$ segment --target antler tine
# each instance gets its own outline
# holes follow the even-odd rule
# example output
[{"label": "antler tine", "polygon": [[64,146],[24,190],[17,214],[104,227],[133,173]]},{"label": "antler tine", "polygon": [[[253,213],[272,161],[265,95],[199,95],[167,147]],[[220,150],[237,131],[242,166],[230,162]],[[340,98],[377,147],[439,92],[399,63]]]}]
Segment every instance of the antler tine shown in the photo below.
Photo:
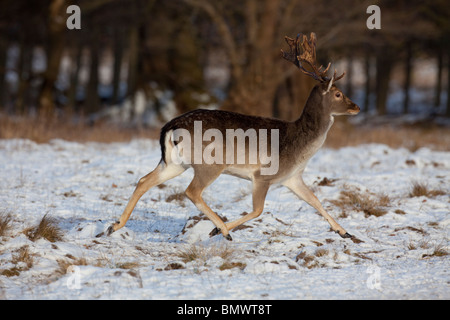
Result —
[{"label": "antler tine", "polygon": [[285,51],[281,49],[282,57],[288,61],[292,62],[293,63],[299,68],[300,68],[300,63],[297,58],[300,53],[299,40],[301,34],[298,34],[296,39],[293,39],[289,37],[285,36],[285,40],[286,42],[289,46],[289,52],[285,52]]},{"label": "antler tine", "polygon": [[[281,49],[282,57],[285,59],[293,63],[305,74],[321,82],[326,82],[331,80],[331,78],[327,77],[327,73],[331,66],[330,62],[324,70],[323,66],[317,67],[316,62],[316,46],[317,38],[315,33],[311,32],[309,40],[306,35],[299,33],[295,39],[286,36],[285,40],[289,46],[289,52],[285,52]],[[345,72],[337,78],[336,75],[336,70],[333,79],[334,82],[342,78],[345,74]],[[304,68],[303,64],[307,64],[311,67],[312,71],[309,71]]]},{"label": "antler tine", "polygon": [[334,77],[333,75],[334,81],[335,82],[339,80],[344,77],[344,75],[347,73],[343,72],[340,76],[336,77],[336,69],[334,72]]},{"label": "antler tine", "polygon": [[328,71],[331,65],[331,63],[330,61],[326,69],[322,71],[321,72],[322,66],[319,68],[320,73],[322,74],[326,74]]},{"label": "antler tine", "polygon": [[[330,67],[330,63],[324,71],[320,70],[324,67],[320,66],[319,69],[316,65],[316,44],[317,38],[313,31],[310,35],[310,39],[308,40],[307,36],[303,34],[303,38],[301,44],[303,51],[301,55],[297,57],[300,63],[300,67],[302,72],[312,77],[316,80],[322,82],[324,82],[328,79],[324,76]],[[306,63],[314,70],[311,72],[307,71],[302,67],[302,63]]]}]

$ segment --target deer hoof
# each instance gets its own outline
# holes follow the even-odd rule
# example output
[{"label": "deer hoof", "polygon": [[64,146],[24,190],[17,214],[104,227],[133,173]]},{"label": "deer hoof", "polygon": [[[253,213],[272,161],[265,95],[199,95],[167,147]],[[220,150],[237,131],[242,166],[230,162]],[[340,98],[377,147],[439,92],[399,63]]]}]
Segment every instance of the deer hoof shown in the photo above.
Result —
[{"label": "deer hoof", "polygon": [[[221,233],[221,229],[220,229],[216,227],[216,228],[213,229],[209,234],[210,238],[211,237],[215,236]],[[232,237],[228,234],[223,236],[225,237],[224,238],[229,241],[232,241]]]},{"label": "deer hoof", "polygon": [[216,227],[216,228],[213,229],[209,234],[210,238],[211,237],[218,235],[221,231],[220,229]]},{"label": "deer hoof", "polygon": [[[107,232],[103,232],[100,234],[103,235],[105,233],[106,233],[107,236],[109,236],[115,231],[114,226],[115,225],[117,225],[121,222],[117,221],[110,226],[108,228],[106,231]],[[97,237],[99,236],[98,234]]]},{"label": "deer hoof", "polygon": [[111,225],[111,227],[110,225],[106,231],[106,235],[109,236],[115,231],[114,229],[114,225]]},{"label": "deer hoof", "polygon": [[353,235],[352,235],[347,232],[343,235],[340,236],[343,238],[353,238]]}]

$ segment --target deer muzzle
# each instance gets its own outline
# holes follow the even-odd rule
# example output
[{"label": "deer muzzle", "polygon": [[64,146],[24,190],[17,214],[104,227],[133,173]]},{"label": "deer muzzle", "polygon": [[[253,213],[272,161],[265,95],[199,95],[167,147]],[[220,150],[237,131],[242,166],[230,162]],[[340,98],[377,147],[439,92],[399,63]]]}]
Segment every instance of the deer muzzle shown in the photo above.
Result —
[{"label": "deer muzzle", "polygon": [[359,113],[360,111],[360,107],[358,106],[359,105],[353,104],[347,109],[347,113],[351,115],[355,115]]}]

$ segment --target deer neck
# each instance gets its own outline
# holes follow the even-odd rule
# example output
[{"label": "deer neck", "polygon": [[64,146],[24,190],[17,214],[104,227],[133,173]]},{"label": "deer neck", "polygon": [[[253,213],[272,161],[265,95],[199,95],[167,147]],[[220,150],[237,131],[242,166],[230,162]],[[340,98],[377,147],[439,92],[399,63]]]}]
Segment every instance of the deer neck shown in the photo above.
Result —
[{"label": "deer neck", "polygon": [[331,127],[334,121],[334,117],[332,116],[330,112],[324,110],[322,103],[322,98],[320,94],[317,94],[316,90],[314,90],[309,97],[302,113],[300,117],[295,122],[295,127],[300,139],[306,143],[310,143],[318,139],[321,140],[326,138],[327,133]]},{"label": "deer neck", "polygon": [[296,147],[297,152],[293,156],[297,158],[296,162],[301,166],[305,166],[307,161],[312,157],[323,144],[326,138],[328,132],[334,122],[334,118],[330,113],[326,112],[321,104],[322,100],[321,97],[310,97],[307,102],[299,119],[292,123],[293,133],[294,137],[292,139]]}]

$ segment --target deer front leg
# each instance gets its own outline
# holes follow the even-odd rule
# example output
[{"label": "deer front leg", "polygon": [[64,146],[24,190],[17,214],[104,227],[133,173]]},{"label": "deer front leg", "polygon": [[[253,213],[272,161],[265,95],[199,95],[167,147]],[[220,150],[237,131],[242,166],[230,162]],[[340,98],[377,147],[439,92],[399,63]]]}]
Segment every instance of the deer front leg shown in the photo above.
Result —
[{"label": "deer front leg", "polygon": [[334,220],[325,210],[318,199],[313,193],[305,184],[301,176],[295,176],[283,182],[282,184],[287,187],[295,193],[298,197],[306,202],[316,209],[329,223],[333,231],[337,232],[341,237],[346,238],[353,238],[353,236],[351,235]]}]

